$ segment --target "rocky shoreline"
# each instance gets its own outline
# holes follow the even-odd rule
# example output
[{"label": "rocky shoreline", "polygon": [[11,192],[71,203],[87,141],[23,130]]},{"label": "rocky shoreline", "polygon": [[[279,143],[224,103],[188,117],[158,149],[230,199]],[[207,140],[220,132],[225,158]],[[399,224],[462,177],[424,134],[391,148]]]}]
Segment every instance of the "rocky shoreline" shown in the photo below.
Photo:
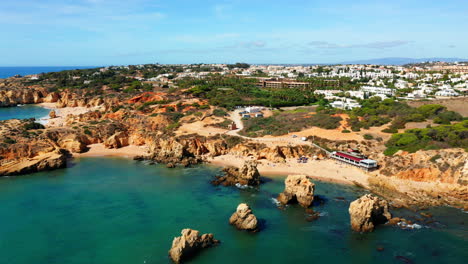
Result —
[{"label": "rocky shoreline", "polygon": [[[36,128],[33,121],[17,120],[2,121],[0,136],[5,139],[0,146],[0,175],[19,175],[24,173],[66,167],[66,152],[75,155],[87,152],[90,145],[101,144],[107,149],[118,149],[129,146],[146,146],[148,154],[136,156],[135,159],[165,164],[169,167],[186,166],[209,162],[220,156],[234,156],[240,159],[258,161],[262,169],[268,164],[273,172],[276,166],[285,169],[276,171],[300,170],[304,165],[295,165],[293,161],[302,156],[316,156],[322,159],[326,156],[321,150],[307,145],[264,144],[260,142],[224,134],[205,136],[194,134],[175,136],[173,114],[167,111],[168,106],[180,111],[190,111],[193,107],[191,101],[163,106],[157,105],[149,109],[150,113],[139,110],[149,100],[169,98],[156,93],[148,93],[132,98],[125,98],[120,92],[114,96],[91,96],[81,92],[59,91],[49,92],[47,88],[31,86],[27,88],[3,82],[0,86],[0,106],[5,106],[29,103],[55,103],[57,108],[66,107],[87,107],[90,111],[76,115],[71,114],[64,117],[60,127],[51,125]],[[406,153],[401,151],[390,157],[381,154],[382,144],[375,141],[358,141],[352,140],[332,141],[315,136],[315,143],[330,149],[343,150],[350,148],[359,149],[362,153],[374,157],[382,167],[376,172],[366,173],[322,160],[328,165],[320,166],[320,162],[310,161],[310,167],[304,167],[303,172],[314,171],[313,165],[328,170],[327,175],[331,175],[331,169],[336,169],[335,175],[339,175],[341,170],[349,174],[340,176],[350,182],[368,189],[375,193],[387,198],[400,206],[450,205],[468,209],[468,153],[461,149],[451,149],[420,151],[413,153]],[[232,175],[236,173],[235,169],[227,168],[227,172]],[[321,171],[315,171],[311,176],[321,176]],[[219,184],[229,184],[234,181],[228,179]],[[323,176],[325,180],[339,177]],[[208,108],[204,115],[209,115],[212,110]],[[188,118],[178,122],[192,122]],[[356,178],[352,174],[359,174],[361,178]]]}]

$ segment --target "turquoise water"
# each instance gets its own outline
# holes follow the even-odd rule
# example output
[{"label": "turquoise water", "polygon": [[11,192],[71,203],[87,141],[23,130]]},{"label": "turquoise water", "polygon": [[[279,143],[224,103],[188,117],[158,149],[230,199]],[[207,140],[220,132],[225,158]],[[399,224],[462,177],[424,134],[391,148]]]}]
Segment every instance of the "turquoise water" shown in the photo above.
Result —
[{"label": "turquoise water", "polygon": [[24,106],[10,107],[0,107],[0,120],[15,119],[37,118],[36,119],[42,118],[48,116],[50,109],[47,109],[39,106],[33,105],[22,105]]},{"label": "turquoise water", "polygon": [[[292,206],[280,211],[271,199],[282,191],[284,177],[275,178],[261,186],[261,191],[212,186],[209,181],[219,170],[215,168],[202,166],[191,168],[168,169],[161,166],[150,166],[127,159],[113,158],[82,158],[75,161],[70,168],[18,177],[0,178],[0,247],[1,263],[16,264],[45,263],[121,264],[136,263],[169,263],[167,252],[174,236],[178,236],[181,230],[188,227],[212,233],[223,242],[218,247],[206,250],[189,263],[405,263],[400,255],[416,263],[463,263],[467,258],[467,215],[456,209],[438,208],[431,210],[438,222],[417,230],[402,230],[398,228],[382,226],[371,234],[358,234],[350,231],[348,210],[349,202],[362,195],[362,191],[354,187],[316,182],[316,193],[326,199],[324,204],[313,207],[324,215],[314,222],[306,222],[303,208]],[[266,221],[264,230],[255,234],[239,231],[228,224],[229,217],[241,201],[249,203],[257,217]],[[380,246],[385,248],[381,253],[375,249]],[[339,201],[335,197],[344,197],[346,201]],[[401,211],[399,213],[412,215],[409,211]]]}]

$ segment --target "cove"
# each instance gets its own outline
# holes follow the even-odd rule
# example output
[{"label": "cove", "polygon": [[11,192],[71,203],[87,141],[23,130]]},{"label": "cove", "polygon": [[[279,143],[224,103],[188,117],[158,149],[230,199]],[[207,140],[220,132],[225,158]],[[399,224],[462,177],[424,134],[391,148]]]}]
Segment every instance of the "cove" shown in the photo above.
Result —
[{"label": "cove", "polygon": [[50,110],[36,105],[21,105],[23,106],[9,107],[0,107],[0,120],[16,119],[20,119],[35,118],[37,121],[41,118],[48,117],[48,114]]},{"label": "cove", "polygon": [[[316,194],[324,198],[326,202],[314,206],[314,210],[321,212],[322,216],[316,221],[306,222],[303,208],[289,206],[284,210],[279,210],[272,199],[284,188],[283,182],[285,177],[273,177],[261,186],[260,190],[212,186],[209,181],[220,169],[208,166],[169,169],[159,165],[148,166],[143,163],[121,158],[81,158],[73,160],[70,168],[16,177],[0,177],[0,252],[3,263],[15,264],[48,263],[88,264],[99,263],[119,264],[138,263],[170,263],[167,253],[174,237],[179,235],[182,228],[193,228],[205,233],[212,233],[222,242],[219,246],[204,251],[189,263],[410,263],[463,263],[468,257],[466,249],[468,215],[458,210],[444,207],[431,209],[435,222],[429,226],[411,230],[405,230],[389,226],[379,226],[373,233],[360,234],[350,231],[348,208],[350,202],[364,193],[360,188],[316,181]],[[228,219],[240,202],[247,202],[252,208],[257,217],[265,221],[264,229],[258,233],[240,232],[228,224]],[[403,210],[392,211],[409,218],[414,213]],[[384,251],[377,251],[376,247],[383,247]]]}]

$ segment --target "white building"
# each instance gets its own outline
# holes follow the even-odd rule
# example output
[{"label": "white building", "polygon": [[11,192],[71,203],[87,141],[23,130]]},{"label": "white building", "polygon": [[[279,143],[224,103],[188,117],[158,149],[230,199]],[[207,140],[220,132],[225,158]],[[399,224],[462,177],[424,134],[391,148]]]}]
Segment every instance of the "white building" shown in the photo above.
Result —
[{"label": "white building", "polygon": [[360,90],[364,92],[366,92],[374,94],[383,94],[391,96],[394,95],[394,89],[384,87],[366,86],[362,86]]},{"label": "white building", "polygon": [[460,95],[460,94],[452,89],[443,89],[445,90],[441,90],[435,93],[436,96],[447,97],[455,97]]},{"label": "white building", "polygon": [[334,108],[343,109],[347,109],[347,110],[360,107],[362,106],[354,100],[353,99],[345,98],[340,98],[343,100],[338,100],[331,103],[329,104]]}]

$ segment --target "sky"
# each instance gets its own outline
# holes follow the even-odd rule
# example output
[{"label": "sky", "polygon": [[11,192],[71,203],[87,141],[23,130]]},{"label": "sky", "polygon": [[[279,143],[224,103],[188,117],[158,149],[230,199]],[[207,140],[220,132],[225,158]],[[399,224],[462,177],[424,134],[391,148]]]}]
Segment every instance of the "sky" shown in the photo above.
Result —
[{"label": "sky", "polygon": [[165,0],[0,0],[0,66],[94,66],[154,63],[227,63],[244,62],[257,64],[270,63],[336,63],[357,60],[391,57],[428,58],[432,57],[459,58],[468,58],[468,0],[447,0],[443,1],[421,0],[268,0]]}]

